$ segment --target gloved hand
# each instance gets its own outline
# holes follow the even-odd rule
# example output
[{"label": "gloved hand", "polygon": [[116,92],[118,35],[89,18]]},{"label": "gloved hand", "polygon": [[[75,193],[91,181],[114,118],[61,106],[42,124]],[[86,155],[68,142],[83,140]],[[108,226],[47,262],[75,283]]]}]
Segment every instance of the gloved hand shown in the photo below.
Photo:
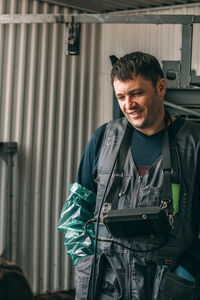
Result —
[{"label": "gloved hand", "polygon": [[175,269],[175,274],[189,281],[194,282],[195,280],[195,279],[190,272],[188,272],[185,268],[180,265]]}]

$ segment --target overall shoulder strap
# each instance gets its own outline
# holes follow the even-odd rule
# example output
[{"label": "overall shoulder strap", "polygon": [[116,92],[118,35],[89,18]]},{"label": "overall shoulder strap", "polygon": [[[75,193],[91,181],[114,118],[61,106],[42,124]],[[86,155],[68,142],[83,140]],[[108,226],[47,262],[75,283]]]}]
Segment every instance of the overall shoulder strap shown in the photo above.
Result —
[{"label": "overall shoulder strap", "polygon": [[123,119],[114,120],[110,121],[107,125],[102,144],[100,154],[98,161],[98,174],[110,174],[111,171],[116,161],[117,154],[118,154],[121,143],[126,130],[127,124],[128,122],[126,118],[121,118]]},{"label": "overall shoulder strap", "polygon": [[129,123],[128,122],[125,133],[123,138],[119,149],[118,156],[116,164],[116,167],[114,171],[114,179],[112,185],[108,194],[106,198],[106,202],[108,203],[112,203],[112,209],[116,209],[118,205],[118,197],[117,195],[118,191],[118,187],[121,186],[121,182],[123,177],[125,161],[127,156],[131,140],[133,129],[132,125]]}]

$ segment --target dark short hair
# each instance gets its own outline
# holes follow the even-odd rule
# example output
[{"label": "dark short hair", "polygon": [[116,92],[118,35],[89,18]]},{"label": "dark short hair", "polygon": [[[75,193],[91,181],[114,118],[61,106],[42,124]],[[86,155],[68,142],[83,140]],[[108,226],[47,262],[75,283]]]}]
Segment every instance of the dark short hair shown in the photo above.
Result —
[{"label": "dark short hair", "polygon": [[137,76],[139,75],[146,79],[146,80],[150,80],[152,83],[153,87],[156,87],[157,82],[159,78],[164,78],[164,75],[160,65],[157,59],[153,56],[149,54],[140,52],[132,52],[134,53],[127,54],[116,61],[114,65],[113,66],[111,73],[111,80],[112,86],[115,79],[117,79],[123,82],[132,79],[133,73]]}]

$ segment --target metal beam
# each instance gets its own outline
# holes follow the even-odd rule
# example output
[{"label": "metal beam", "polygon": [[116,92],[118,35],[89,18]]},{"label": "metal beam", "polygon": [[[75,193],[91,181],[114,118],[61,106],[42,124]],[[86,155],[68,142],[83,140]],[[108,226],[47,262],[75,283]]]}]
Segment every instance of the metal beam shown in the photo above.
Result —
[{"label": "metal beam", "polygon": [[141,24],[183,24],[187,25],[195,23],[200,23],[200,16],[188,15],[144,15],[116,14],[2,14],[0,17],[0,24],[22,24],[28,23],[26,24],[35,23],[71,23],[74,16],[74,23],[111,23]]},{"label": "metal beam", "polygon": [[181,61],[180,80],[180,87],[182,88],[186,88],[190,86],[190,82],[191,78],[190,79],[191,70],[192,50],[193,25],[191,24],[183,24],[182,27],[182,40],[181,57]]},{"label": "metal beam", "polygon": [[40,23],[38,24],[45,23],[65,23],[72,22],[72,15],[66,14],[65,15],[59,14],[3,14],[1,15],[0,16],[0,24],[25,24]]},{"label": "metal beam", "polygon": [[91,15],[80,15],[74,18],[75,22],[84,23],[116,23],[137,24],[193,24],[194,22],[194,16],[192,15],[108,15],[104,14],[99,15],[95,15],[89,14]]},{"label": "metal beam", "polygon": [[182,111],[190,115],[194,115],[200,118],[200,113],[199,113],[195,111],[184,107],[180,105],[177,105],[171,102],[165,101],[164,100],[164,104],[169,107],[177,110]]},{"label": "metal beam", "polygon": [[189,88],[185,89],[181,88],[170,88],[172,89],[167,89],[165,96],[165,100],[171,102],[172,100],[174,104],[193,107],[200,107],[200,89],[198,88]]}]

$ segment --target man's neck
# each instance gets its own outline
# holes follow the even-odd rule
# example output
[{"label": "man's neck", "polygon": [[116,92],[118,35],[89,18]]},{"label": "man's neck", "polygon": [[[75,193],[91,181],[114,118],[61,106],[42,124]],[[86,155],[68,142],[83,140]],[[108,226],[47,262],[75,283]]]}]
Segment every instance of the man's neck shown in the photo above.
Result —
[{"label": "man's neck", "polygon": [[[146,128],[135,128],[139,131],[149,136],[157,133],[158,132],[159,132],[165,128],[166,126],[165,116],[163,116],[160,122],[157,122],[159,123],[154,125],[154,126]],[[170,126],[168,125],[172,124],[170,123],[175,121],[176,117],[172,116],[171,115],[167,122],[167,126]]]},{"label": "man's neck", "polygon": [[157,126],[146,128],[136,128],[136,129],[144,134],[149,136],[155,134],[160,131],[164,129],[165,127],[165,120],[163,119],[162,123],[158,124]]}]

